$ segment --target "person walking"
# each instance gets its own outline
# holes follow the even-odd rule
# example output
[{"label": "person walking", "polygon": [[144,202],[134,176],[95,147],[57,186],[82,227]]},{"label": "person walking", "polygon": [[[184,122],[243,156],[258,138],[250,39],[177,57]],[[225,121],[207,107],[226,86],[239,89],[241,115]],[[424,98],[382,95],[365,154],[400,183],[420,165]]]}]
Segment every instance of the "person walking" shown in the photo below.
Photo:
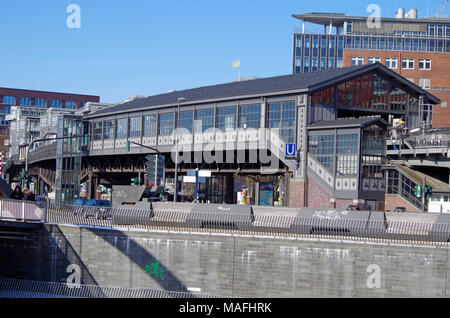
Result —
[{"label": "person walking", "polygon": [[16,186],[14,192],[11,194],[10,198],[14,200],[23,200],[24,196],[23,191],[22,193],[21,188],[20,186]]},{"label": "person walking", "polygon": [[23,200],[28,201],[35,201],[35,196],[33,192],[25,188],[23,191]]}]

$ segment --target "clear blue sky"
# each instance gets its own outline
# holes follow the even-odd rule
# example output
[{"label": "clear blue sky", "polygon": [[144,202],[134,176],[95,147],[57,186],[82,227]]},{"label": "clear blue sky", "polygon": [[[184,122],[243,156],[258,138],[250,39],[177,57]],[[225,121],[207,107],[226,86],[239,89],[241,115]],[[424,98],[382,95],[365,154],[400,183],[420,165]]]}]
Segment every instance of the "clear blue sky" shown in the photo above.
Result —
[{"label": "clear blue sky", "polygon": [[[369,4],[376,3],[381,6],[382,16],[394,16],[395,7],[418,8],[420,17],[426,15],[427,0],[380,0],[376,1],[322,0],[309,1],[289,0],[123,0],[0,0],[0,86],[9,87],[100,95],[103,102],[119,102],[133,95],[150,95],[170,91],[227,82],[237,78],[237,70],[230,67],[232,62],[241,58],[242,76],[265,77],[291,73],[293,36],[293,30],[300,27],[300,22],[291,17],[292,13],[320,12],[342,12],[346,14],[368,16],[366,9]],[[66,25],[66,7],[73,2],[81,7],[81,29],[69,29]],[[435,12],[443,0],[429,0],[430,15]],[[450,5],[443,14],[450,15]],[[316,30],[309,26],[310,31]]]}]

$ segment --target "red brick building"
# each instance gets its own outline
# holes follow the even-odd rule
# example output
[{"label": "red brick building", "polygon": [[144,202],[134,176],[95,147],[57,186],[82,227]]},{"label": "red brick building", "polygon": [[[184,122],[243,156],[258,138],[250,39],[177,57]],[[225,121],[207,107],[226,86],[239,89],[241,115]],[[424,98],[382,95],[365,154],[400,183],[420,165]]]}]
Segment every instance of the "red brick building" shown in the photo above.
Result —
[{"label": "red brick building", "polygon": [[[355,65],[369,64],[378,62],[385,65],[441,99],[442,103],[433,107],[432,128],[450,127],[450,113],[448,104],[450,100],[450,18],[436,17],[418,18],[416,9],[411,10],[405,15],[405,9],[398,9],[394,18],[381,18],[378,26],[367,17],[348,16],[340,13],[314,13],[296,14],[292,16],[303,22],[302,30],[294,35],[293,64],[293,73],[313,72],[331,68],[338,68]],[[324,34],[312,33],[307,33],[305,27],[306,22],[324,26]]]}]

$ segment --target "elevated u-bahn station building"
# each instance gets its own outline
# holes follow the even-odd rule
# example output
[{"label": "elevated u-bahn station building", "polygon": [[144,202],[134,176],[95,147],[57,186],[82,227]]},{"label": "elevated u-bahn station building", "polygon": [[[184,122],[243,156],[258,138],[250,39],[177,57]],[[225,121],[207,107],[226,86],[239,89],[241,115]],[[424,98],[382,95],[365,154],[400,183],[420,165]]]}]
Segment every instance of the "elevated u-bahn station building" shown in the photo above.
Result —
[{"label": "elevated u-bahn station building", "polygon": [[87,115],[83,119],[89,122],[90,142],[88,152],[83,159],[83,170],[89,171],[88,175],[82,173],[82,181],[89,180],[91,197],[96,185],[127,184],[139,172],[145,173],[145,157],[155,151],[134,144],[127,150],[127,140],[159,150],[165,157],[166,179],[174,178],[177,148],[180,182],[190,169],[209,170],[212,174],[200,188],[204,202],[219,203],[237,203],[237,193],[246,188],[252,204],[275,205],[279,202],[286,206],[303,207],[338,208],[353,204],[366,204],[377,210],[384,210],[387,179],[382,168],[386,161],[386,134],[389,122],[396,118],[403,119],[410,130],[419,127],[429,113],[423,110],[441,102],[438,98],[381,64],[377,63],[368,65],[245,81],[172,92],[160,95],[132,99]]}]

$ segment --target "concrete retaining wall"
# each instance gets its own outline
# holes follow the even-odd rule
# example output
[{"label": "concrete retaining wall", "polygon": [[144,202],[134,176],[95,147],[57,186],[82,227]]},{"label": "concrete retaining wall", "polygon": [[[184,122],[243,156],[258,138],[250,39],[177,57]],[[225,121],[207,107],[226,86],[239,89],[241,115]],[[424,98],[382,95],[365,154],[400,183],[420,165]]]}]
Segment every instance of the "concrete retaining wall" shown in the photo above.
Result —
[{"label": "concrete retaining wall", "polygon": [[[79,256],[88,273],[98,285],[131,288],[145,288],[176,291],[186,291],[190,288],[200,289],[202,293],[227,296],[250,297],[445,297],[450,294],[448,287],[448,249],[442,248],[391,246],[273,239],[189,234],[106,231],[73,227],[60,227],[61,231],[49,227],[48,232],[56,244],[41,247],[41,256],[30,260],[25,264],[17,264],[16,269],[26,265],[30,270],[44,258],[48,268],[39,265],[39,271],[48,272],[37,277],[51,277],[54,281],[65,282],[68,275],[65,271],[68,261],[64,256],[67,248],[73,248],[70,261],[77,261],[75,255]],[[156,265],[165,276],[155,277],[145,271],[145,265]],[[380,269],[380,288],[368,288],[367,279],[376,287],[376,269]],[[26,256],[30,251],[24,249],[19,252]],[[0,252],[5,252],[9,247],[1,246]]]}]

